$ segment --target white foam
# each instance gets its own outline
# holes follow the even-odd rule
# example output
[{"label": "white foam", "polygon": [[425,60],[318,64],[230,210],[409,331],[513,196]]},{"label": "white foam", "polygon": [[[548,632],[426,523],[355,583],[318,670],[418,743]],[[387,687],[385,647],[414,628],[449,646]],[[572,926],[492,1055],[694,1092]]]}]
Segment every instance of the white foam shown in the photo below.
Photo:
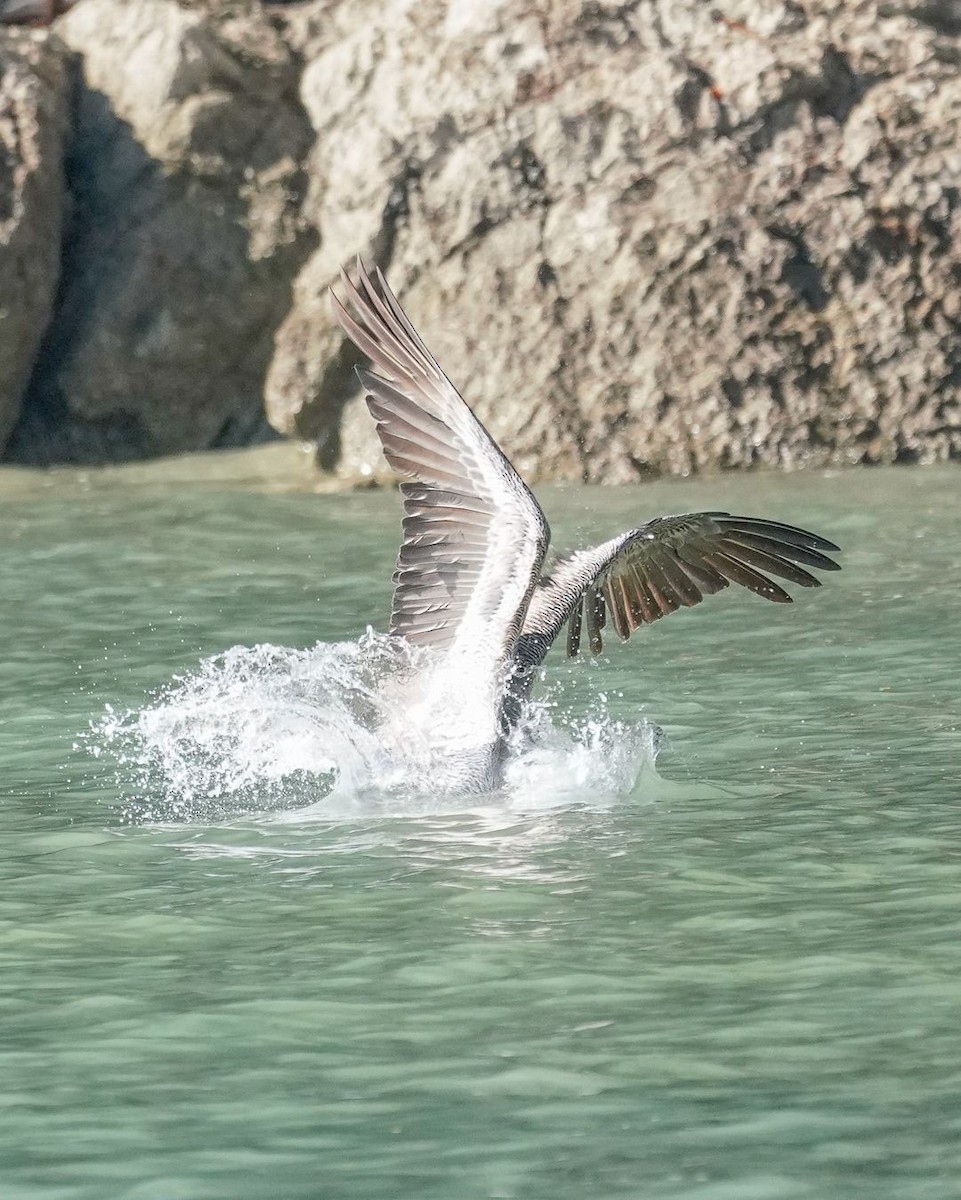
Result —
[{"label": "white foam", "polygon": [[[476,806],[444,788],[443,763],[418,723],[420,707],[404,697],[415,695],[429,659],[402,642],[370,631],[361,640],[294,650],[272,646],[236,647],[200,663],[196,671],[176,678],[140,708],[119,714],[111,709],[93,725],[88,740],[92,752],[114,755],[127,818],[138,821],[215,820],[262,812],[289,813],[296,817],[420,813]],[[654,764],[656,730],[647,721],[625,722],[606,717],[602,704],[586,719],[565,715],[557,698],[536,703],[512,741],[498,803],[525,810],[581,802],[594,803],[630,794],[644,768]],[[470,680],[463,680],[463,695],[471,695]]]}]

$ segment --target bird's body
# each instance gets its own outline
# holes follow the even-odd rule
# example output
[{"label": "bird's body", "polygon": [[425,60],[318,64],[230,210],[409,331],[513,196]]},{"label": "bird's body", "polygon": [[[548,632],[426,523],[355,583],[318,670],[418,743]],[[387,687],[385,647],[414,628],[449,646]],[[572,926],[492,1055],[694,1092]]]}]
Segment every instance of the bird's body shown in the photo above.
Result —
[{"label": "bird's body", "polygon": [[510,733],[522,715],[537,669],[565,624],[568,655],[578,654],[584,634],[592,654],[600,654],[607,617],[622,641],[643,625],[736,583],[774,602],[792,600],[770,574],[809,588],[820,583],[806,568],[837,570],[837,564],[824,553],[839,548],[813,533],[774,521],[710,512],[656,518],[593,548],[557,559],[543,575],[551,530],[535,498],[439,367],[380,274],[358,265],[358,284],[342,275],[349,309],[332,296],[336,318],[352,341],[371,361],[375,370],[358,370],[388,463],[403,477],[403,538],[395,572],[390,634],[433,650],[431,669],[416,697],[418,724],[450,768],[444,779],[452,790],[487,791],[499,781]]}]

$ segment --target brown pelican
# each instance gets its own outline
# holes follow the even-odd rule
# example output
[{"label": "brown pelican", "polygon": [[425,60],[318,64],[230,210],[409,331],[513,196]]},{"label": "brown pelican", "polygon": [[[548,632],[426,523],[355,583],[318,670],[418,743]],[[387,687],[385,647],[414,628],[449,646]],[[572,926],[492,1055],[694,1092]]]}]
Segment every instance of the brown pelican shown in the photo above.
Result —
[{"label": "brown pelican", "polygon": [[815,533],[775,521],[711,511],[658,517],[590,549],[559,558],[542,574],[551,533],[536,499],[436,362],[377,268],[371,273],[358,261],[356,285],[341,272],[347,307],[331,292],[334,314],[344,331],[375,369],[357,369],[389,465],[403,477],[403,538],[395,569],[389,634],[433,649],[440,676],[427,717],[455,770],[455,786],[463,790],[487,790],[498,781],[509,734],[520,717],[538,667],[566,623],[568,656],[578,655],[584,632],[591,654],[600,654],[607,619],[622,642],[639,628],[735,583],[772,602],[791,603],[791,597],[770,575],[807,588],[821,584],[806,568],[840,569],[824,552],[840,549]]}]

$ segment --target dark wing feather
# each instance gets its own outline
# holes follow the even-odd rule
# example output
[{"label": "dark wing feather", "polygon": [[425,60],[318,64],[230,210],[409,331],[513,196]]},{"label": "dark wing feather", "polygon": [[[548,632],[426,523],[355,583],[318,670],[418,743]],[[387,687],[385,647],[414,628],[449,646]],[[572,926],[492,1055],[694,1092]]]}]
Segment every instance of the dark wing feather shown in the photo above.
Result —
[{"label": "dark wing feather", "polygon": [[400,485],[404,501],[403,539],[396,565],[390,631],[411,641],[448,649],[456,643],[489,649],[491,664],[508,656],[516,640],[550,540],[547,523],[535,499],[437,364],[377,269],[372,275],[358,262],[356,286],[344,272],[341,278],[348,308],[332,293],[334,315],[352,341],[371,361],[375,370],[358,370],[388,463],[411,482]]},{"label": "dark wing feather", "polygon": [[820,587],[820,581],[804,567],[836,571],[840,566],[824,552],[840,549],[817,534],[778,522],[714,512],[657,518],[594,549],[577,553],[557,562],[535,593],[522,632],[536,636],[540,645],[548,645],[569,619],[568,655],[579,653],[582,622],[586,622],[588,643],[594,654],[601,652],[605,609],[620,640],[626,640],[636,629],[736,583],[775,603],[791,603],[791,596],[769,576],[773,575],[803,587]]}]

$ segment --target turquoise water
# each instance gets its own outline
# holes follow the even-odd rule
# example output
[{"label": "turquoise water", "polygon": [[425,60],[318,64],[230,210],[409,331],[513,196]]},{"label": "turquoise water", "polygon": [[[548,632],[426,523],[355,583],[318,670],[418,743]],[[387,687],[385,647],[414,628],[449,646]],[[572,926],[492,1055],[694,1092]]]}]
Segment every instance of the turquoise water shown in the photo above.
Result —
[{"label": "turquoise water", "polygon": [[[383,629],[399,518],[394,494],[313,495],[247,456],[89,474],[0,473],[3,684],[0,693],[0,1196],[5,1200],[212,1200],[265,1197],[760,1200],[845,1197],[899,1200],[961,1196],[961,893],[957,615],[961,570],[956,469],[729,477],[618,490],[542,489],[559,544],[604,537],[657,512],[722,507],[806,524],[843,544],[844,571],[783,609],[732,590],[660,623],[594,666],[551,661],[539,754],[519,762],[504,794],[471,803],[377,787],[378,758],[336,706],[374,650],[355,649],[367,624]],[[325,761],[352,754],[351,785],[332,789]],[[651,722],[668,741],[652,766]]]}]

